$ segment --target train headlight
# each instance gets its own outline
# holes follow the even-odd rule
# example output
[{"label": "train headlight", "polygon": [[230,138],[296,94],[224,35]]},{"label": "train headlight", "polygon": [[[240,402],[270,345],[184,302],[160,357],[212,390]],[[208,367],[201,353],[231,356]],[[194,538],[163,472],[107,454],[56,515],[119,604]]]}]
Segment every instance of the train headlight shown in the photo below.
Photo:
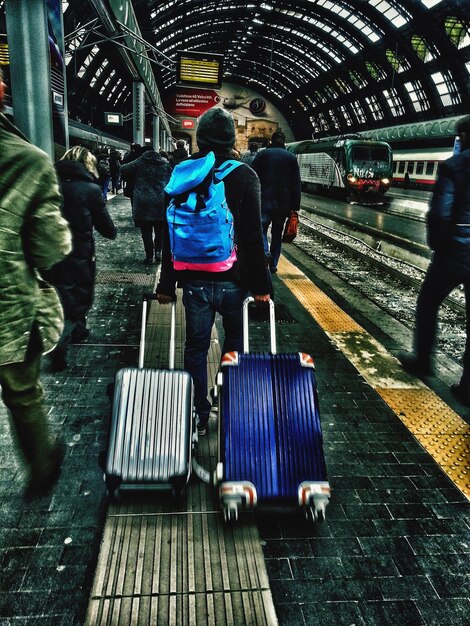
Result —
[{"label": "train headlight", "polygon": [[390,183],[390,179],[386,178],[382,178],[384,179],[381,179],[381,183],[384,185],[389,185]]},{"label": "train headlight", "polygon": [[350,172],[347,176],[347,180],[351,183],[353,183],[357,182],[357,178],[351,173]]}]

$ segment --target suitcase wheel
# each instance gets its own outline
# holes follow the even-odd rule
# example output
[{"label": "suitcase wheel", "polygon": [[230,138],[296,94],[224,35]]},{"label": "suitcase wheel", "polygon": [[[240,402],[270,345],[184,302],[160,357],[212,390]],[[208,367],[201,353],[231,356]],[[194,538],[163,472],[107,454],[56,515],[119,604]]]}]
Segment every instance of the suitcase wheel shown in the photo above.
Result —
[{"label": "suitcase wheel", "polygon": [[224,521],[227,522],[236,522],[238,519],[238,508],[236,505],[232,505],[224,509]]},{"label": "suitcase wheel", "polygon": [[313,507],[307,507],[305,510],[305,516],[308,522],[315,523],[323,523],[325,520],[325,512],[324,508],[320,508],[316,509]]},{"label": "suitcase wheel", "polygon": [[119,502],[121,498],[120,497],[120,486],[122,481],[120,477],[112,475],[106,475],[105,473],[104,478],[108,497],[111,502]]}]

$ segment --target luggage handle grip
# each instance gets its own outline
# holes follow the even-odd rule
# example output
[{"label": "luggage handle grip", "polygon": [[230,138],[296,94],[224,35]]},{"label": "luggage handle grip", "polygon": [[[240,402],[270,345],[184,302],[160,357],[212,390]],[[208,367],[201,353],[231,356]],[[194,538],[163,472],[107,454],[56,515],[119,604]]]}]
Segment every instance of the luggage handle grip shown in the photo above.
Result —
[{"label": "luggage handle grip", "polygon": [[[146,328],[146,324],[148,301],[157,300],[156,293],[144,293],[142,297],[142,310],[141,329],[139,353],[138,367],[141,369],[144,365],[145,342]],[[175,346],[176,324],[176,297],[171,304],[171,316],[170,335],[169,358],[169,369],[173,371],[175,364]]]},{"label": "luggage handle grip", "polygon": [[[250,303],[255,301],[253,297],[249,296],[243,301],[243,350],[244,354],[249,353],[249,335],[248,331],[249,323],[248,308]],[[269,312],[270,334],[270,342],[271,354],[276,354],[277,349],[276,344],[275,317],[275,307],[274,302],[271,298],[269,301]]]}]

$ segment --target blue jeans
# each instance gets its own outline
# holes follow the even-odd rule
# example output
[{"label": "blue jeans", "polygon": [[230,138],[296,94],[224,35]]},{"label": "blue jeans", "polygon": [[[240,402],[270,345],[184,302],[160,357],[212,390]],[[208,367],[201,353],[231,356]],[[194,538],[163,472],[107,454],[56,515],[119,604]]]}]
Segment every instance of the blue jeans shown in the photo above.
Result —
[{"label": "blue jeans", "polygon": [[[281,252],[282,242],[282,237],[286,216],[262,214],[262,231],[265,255],[266,254],[270,253],[272,257],[271,267],[277,268],[278,263]],[[269,226],[271,226],[271,242],[269,247],[267,236]]]},{"label": "blue jeans", "polygon": [[211,405],[207,398],[207,358],[210,345],[211,334],[216,312],[221,313],[225,337],[222,354],[229,351],[243,351],[242,307],[243,301],[247,295],[246,291],[232,282],[204,281],[194,281],[183,286],[183,303],[185,308],[186,322],[186,333],[184,363],[185,370],[189,372],[193,379],[195,394],[195,408],[201,423],[206,423],[209,416]]}]

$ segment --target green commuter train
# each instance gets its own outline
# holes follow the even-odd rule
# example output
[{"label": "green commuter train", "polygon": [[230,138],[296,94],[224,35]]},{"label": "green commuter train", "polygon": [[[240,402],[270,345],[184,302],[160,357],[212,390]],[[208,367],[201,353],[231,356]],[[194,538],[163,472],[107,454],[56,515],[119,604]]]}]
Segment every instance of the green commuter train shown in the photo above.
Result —
[{"label": "green commuter train", "polygon": [[286,146],[289,151],[296,155],[298,160],[303,188],[313,192],[323,189],[327,191],[339,192],[351,203],[358,202],[368,204],[383,204],[384,196],[392,182],[393,173],[392,150],[389,144],[385,142],[361,139],[359,135],[348,135],[324,140],[307,140],[291,143]]}]

